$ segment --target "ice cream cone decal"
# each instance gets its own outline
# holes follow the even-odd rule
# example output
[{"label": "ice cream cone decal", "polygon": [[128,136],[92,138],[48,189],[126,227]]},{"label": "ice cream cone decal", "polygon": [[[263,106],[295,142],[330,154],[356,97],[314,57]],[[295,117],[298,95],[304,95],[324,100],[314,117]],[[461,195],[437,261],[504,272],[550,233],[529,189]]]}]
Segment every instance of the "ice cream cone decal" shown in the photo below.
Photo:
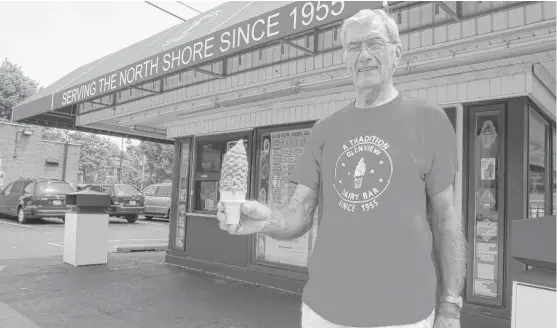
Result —
[{"label": "ice cream cone decal", "polygon": [[355,170],[354,177],[354,188],[357,189],[361,188],[363,180],[366,170],[366,165],[364,161],[363,156],[358,163]]}]

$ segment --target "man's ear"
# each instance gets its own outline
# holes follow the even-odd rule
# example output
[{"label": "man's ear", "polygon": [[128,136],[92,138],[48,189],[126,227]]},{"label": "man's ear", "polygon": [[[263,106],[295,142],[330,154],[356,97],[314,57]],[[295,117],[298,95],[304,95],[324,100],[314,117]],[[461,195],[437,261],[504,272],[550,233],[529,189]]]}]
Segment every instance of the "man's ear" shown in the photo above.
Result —
[{"label": "man's ear", "polygon": [[400,61],[402,57],[402,50],[400,46],[397,46],[395,49],[395,57],[393,62],[395,67],[397,66]]}]

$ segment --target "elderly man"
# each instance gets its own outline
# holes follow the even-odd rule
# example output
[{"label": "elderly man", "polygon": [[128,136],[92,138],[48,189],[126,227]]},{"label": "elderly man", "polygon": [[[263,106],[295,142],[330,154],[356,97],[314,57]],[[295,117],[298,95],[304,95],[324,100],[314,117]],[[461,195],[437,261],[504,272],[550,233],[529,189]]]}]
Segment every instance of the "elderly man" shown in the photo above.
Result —
[{"label": "elderly man", "polygon": [[[397,24],[382,10],[363,10],[344,22],[341,32],[345,62],[355,87],[355,99],[349,105],[315,124],[296,169],[289,179],[298,185],[288,207],[275,210],[253,200],[243,203],[240,225],[225,225],[224,204],[218,203],[220,228],[234,234],[264,233],[273,238],[285,240],[300,237],[310,229],[315,208],[319,205],[319,232],[308,267],[309,279],[303,291],[302,328],[377,327],[432,328],[460,328],[459,316],[462,305],[461,293],[465,274],[466,245],[461,218],[455,211],[453,203],[453,181],[457,169],[456,139],[453,127],[442,109],[433,103],[399,94],[393,84],[393,73],[403,54]],[[436,299],[437,280],[435,259],[438,263],[442,297]],[[428,202],[431,206],[431,221],[427,214]]]}]

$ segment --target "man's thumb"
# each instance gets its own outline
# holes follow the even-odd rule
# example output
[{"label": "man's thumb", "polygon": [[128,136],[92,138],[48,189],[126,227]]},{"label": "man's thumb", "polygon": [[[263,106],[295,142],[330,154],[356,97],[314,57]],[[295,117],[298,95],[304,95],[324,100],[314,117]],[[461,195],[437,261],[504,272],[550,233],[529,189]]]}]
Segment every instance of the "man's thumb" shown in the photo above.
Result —
[{"label": "man's thumb", "polygon": [[241,209],[242,214],[246,215],[250,215],[254,211],[254,207],[251,201],[246,201],[242,204]]}]

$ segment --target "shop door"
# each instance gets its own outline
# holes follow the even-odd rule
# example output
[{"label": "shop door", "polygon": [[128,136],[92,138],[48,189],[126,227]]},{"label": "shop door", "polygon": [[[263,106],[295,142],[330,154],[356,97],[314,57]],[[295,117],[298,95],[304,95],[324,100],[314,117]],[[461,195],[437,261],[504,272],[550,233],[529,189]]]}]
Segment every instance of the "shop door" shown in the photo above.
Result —
[{"label": "shop door", "polygon": [[175,159],[173,171],[173,176],[178,178],[172,179],[172,188],[171,199],[169,243],[172,250],[185,252],[186,226],[187,228],[186,214],[189,208],[189,189],[190,169],[191,137],[176,141],[174,156]]},{"label": "shop door", "polygon": [[468,132],[466,149],[467,161],[464,161],[464,178],[466,188],[464,210],[467,221],[468,261],[468,269],[464,296],[465,300],[462,322],[464,327],[491,328],[506,327],[510,326],[510,306],[507,301],[510,297],[506,288],[505,261],[506,256],[505,239],[508,223],[506,219],[505,188],[505,103],[483,106],[471,107],[466,111],[467,121],[465,128]]}]

